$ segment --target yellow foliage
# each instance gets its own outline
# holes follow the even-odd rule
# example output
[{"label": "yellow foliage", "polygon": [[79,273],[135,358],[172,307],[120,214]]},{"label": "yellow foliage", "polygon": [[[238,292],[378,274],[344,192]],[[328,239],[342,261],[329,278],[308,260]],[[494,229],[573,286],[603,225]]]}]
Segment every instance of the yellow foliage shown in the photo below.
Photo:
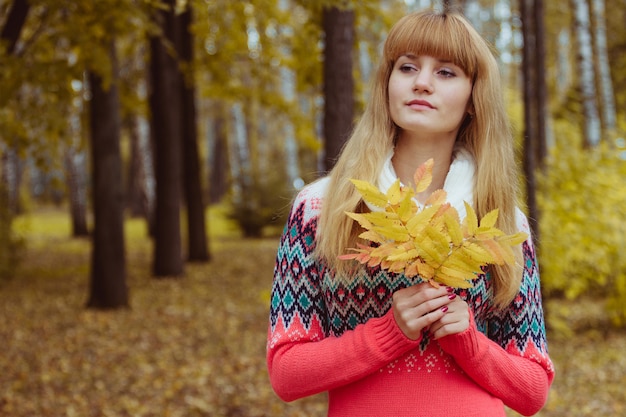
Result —
[{"label": "yellow foliage", "polygon": [[431,159],[417,169],[414,175],[415,187],[402,186],[398,179],[385,194],[367,181],[351,180],[365,201],[382,210],[366,213],[345,213],[366,230],[359,237],[375,244],[351,249],[354,253],[340,255],[341,260],[353,260],[371,267],[377,266],[395,273],[403,273],[409,277],[417,277],[435,286],[442,285],[464,288],[471,287],[471,282],[485,265],[510,263],[514,261],[511,246],[518,245],[528,237],[523,232],[508,236],[495,227],[499,210],[494,210],[483,217],[480,223],[474,210],[469,204],[465,203],[467,214],[461,225],[457,210],[445,201],[447,196],[444,190],[436,190],[422,209],[414,198],[418,193],[426,190],[432,181],[433,160]]},{"label": "yellow foliage", "polygon": [[[561,293],[570,299],[576,299],[587,293],[609,297],[609,310],[618,324],[626,319],[626,290],[622,290],[626,266],[626,257],[621,253],[626,245],[626,186],[623,181],[626,174],[626,161],[620,158],[619,151],[603,144],[595,149],[584,150],[578,146],[563,143],[556,146],[549,159],[544,173],[538,177],[538,201],[540,212],[540,241],[542,280],[546,293]],[[555,124],[557,137],[575,137],[574,128],[565,122]]]}]

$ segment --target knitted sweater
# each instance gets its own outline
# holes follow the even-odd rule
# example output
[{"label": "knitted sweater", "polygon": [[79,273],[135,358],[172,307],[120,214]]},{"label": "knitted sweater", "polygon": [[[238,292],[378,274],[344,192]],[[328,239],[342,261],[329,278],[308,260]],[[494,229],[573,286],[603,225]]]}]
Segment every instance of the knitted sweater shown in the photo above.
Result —
[{"label": "knitted sweater", "polygon": [[[366,269],[349,284],[333,279],[333,272],[313,256],[317,221],[328,184],[328,179],[322,179],[304,188],[296,198],[278,248],[272,289],[267,347],[267,361],[271,383],[276,393],[286,402],[325,391],[329,393],[328,416],[365,417],[439,416],[478,417],[505,416],[503,403],[524,415],[533,415],[544,405],[555,372],[548,355],[537,265],[531,239],[523,244],[525,266],[520,291],[507,310],[501,311],[491,307],[492,288],[488,273],[478,276],[471,289],[456,291],[468,304],[471,312],[470,328],[461,333],[433,340],[425,333],[416,341],[408,339],[396,324],[391,308],[392,292],[415,283],[401,274],[392,274],[380,269]],[[519,226],[528,232],[527,218],[519,211]]]}]

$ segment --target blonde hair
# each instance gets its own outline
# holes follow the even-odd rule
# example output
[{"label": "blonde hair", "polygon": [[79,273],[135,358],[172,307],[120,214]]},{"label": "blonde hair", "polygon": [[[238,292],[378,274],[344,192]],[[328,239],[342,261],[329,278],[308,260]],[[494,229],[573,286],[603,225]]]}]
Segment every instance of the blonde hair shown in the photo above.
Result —
[{"label": "blonde hair", "polygon": [[[513,141],[502,95],[499,67],[488,44],[460,14],[423,11],[405,16],[393,26],[384,45],[383,56],[372,84],[370,99],[334,167],[329,174],[330,180],[318,225],[316,254],[335,270],[337,277],[350,277],[350,265],[336,258],[358,242],[359,226],[344,212],[365,210],[362,199],[349,179],[354,178],[376,183],[386,157],[393,148],[398,129],[390,117],[388,98],[388,81],[397,58],[407,53],[433,56],[454,62],[474,81],[469,108],[474,112],[465,119],[458,134],[457,141],[463,144],[475,158],[476,168],[474,195],[474,207],[480,218],[494,208],[499,208],[498,227],[507,233],[516,233],[517,175]],[[510,303],[519,289],[522,276],[522,246],[516,248],[516,265],[494,266],[491,270],[494,292],[494,305],[503,308]]]}]

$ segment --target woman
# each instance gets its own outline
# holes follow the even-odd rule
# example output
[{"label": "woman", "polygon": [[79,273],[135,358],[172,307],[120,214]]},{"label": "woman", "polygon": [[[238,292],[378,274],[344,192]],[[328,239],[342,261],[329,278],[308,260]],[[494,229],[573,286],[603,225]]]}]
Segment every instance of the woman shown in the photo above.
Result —
[{"label": "woman", "polygon": [[337,258],[356,245],[362,229],[344,213],[369,211],[349,179],[356,178],[375,184],[384,191],[398,178],[404,184],[411,184],[415,169],[432,157],[435,162],[431,187],[416,197],[420,204],[436,189],[446,189],[450,203],[464,216],[464,200],[471,204],[480,217],[493,209],[499,208],[498,228],[510,234],[520,230],[529,232],[527,220],[516,206],[516,175],[513,145],[502,97],[498,66],[487,44],[461,15],[428,11],[405,16],[393,27],[387,39],[368,105],[330,175],[304,188],[296,198],[278,250],[273,284],[267,352],[270,379],[277,394],[286,402],[328,390],[330,416],[505,416],[504,404],[524,415],[532,415],[544,406],[555,373],[547,349],[536,258],[531,238],[516,248],[517,264],[489,268],[486,273],[476,277],[470,290],[436,287],[376,268],[358,267]]}]

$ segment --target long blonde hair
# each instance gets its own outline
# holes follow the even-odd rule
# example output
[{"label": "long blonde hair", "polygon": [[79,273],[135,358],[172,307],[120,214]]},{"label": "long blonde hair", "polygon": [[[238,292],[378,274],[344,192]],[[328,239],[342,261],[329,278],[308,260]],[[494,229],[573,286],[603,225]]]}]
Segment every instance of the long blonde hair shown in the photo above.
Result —
[{"label": "long blonde hair", "polygon": [[[488,44],[460,14],[423,11],[405,16],[393,26],[384,45],[383,56],[372,84],[370,99],[334,167],[329,174],[330,180],[318,225],[316,254],[335,270],[338,277],[350,276],[348,263],[336,258],[358,242],[359,226],[344,212],[365,210],[362,199],[349,179],[354,178],[376,183],[386,156],[392,151],[399,128],[391,120],[388,99],[388,81],[397,58],[409,52],[418,55],[427,55],[450,60],[463,69],[473,82],[470,107],[474,114],[466,116],[457,138],[475,158],[476,168],[474,195],[474,207],[479,217],[499,207],[498,227],[507,233],[516,233],[517,175],[512,135],[504,105],[498,64]],[[522,276],[522,252],[519,246],[516,250],[516,265],[495,266],[491,270],[494,292],[494,305],[503,308],[510,303],[519,289]]]}]

